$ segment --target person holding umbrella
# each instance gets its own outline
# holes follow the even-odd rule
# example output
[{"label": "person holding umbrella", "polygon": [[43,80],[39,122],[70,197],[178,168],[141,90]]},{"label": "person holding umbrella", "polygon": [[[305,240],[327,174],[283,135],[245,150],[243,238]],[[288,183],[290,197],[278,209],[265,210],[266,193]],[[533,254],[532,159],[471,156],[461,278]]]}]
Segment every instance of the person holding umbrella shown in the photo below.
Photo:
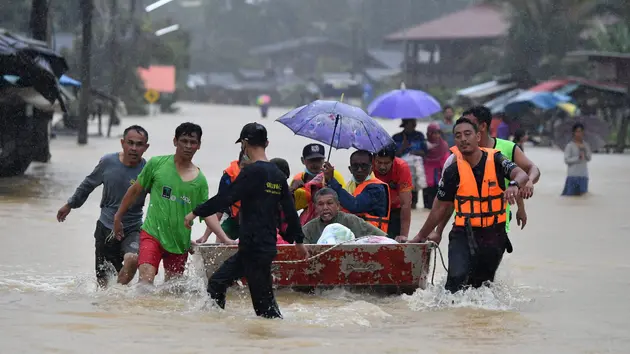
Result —
[{"label": "person holding umbrella", "polygon": [[584,125],[581,123],[575,123],[572,128],[573,138],[566,146],[564,152],[564,159],[567,166],[567,176],[562,194],[564,196],[579,196],[588,192],[588,188],[589,175],[587,165],[593,155],[589,144],[584,139]]}]

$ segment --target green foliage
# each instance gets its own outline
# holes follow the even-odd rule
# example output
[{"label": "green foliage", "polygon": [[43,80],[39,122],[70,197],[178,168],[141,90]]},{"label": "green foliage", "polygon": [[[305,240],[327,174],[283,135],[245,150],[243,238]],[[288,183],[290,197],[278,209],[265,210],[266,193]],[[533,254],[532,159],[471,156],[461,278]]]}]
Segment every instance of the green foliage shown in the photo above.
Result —
[{"label": "green foliage", "polygon": [[606,26],[602,24],[598,24],[597,28],[592,38],[592,44],[595,50],[614,52],[630,53],[630,27],[627,22],[621,21],[612,25]]}]

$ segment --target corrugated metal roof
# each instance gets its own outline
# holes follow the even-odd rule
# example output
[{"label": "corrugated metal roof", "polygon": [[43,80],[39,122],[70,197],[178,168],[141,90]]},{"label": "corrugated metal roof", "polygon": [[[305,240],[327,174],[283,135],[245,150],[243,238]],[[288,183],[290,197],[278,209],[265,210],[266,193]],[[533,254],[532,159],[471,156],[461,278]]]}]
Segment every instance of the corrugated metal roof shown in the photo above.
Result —
[{"label": "corrugated metal roof", "polygon": [[427,40],[479,39],[484,38],[498,38],[506,36],[509,27],[509,23],[504,13],[495,6],[482,4],[472,6],[460,11],[446,15],[436,19],[389,35],[385,39],[388,41],[399,41],[410,40],[414,41]]}]

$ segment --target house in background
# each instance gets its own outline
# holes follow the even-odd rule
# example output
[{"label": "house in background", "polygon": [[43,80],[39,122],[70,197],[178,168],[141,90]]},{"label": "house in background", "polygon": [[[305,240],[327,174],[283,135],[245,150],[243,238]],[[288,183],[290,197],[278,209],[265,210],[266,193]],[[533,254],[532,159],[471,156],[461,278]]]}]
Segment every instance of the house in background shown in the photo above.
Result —
[{"label": "house in background", "polygon": [[[404,47],[405,58],[404,63],[404,71],[405,81],[408,87],[421,88],[438,85],[445,87],[457,87],[470,82],[470,78],[478,73],[467,71],[461,64],[471,53],[484,46],[492,46],[499,45],[506,36],[509,28],[509,23],[504,13],[497,7],[485,4],[477,4],[464,9],[389,35],[384,40],[390,43],[402,43]],[[428,58],[422,56],[425,51],[429,53]]]}]

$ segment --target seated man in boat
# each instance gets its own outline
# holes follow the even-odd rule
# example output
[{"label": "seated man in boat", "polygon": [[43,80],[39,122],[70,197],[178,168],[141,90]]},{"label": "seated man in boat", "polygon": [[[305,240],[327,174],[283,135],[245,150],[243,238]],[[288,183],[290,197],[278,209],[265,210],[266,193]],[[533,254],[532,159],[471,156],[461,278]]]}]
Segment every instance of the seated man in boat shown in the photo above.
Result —
[{"label": "seated man in boat", "polygon": [[370,223],[355,215],[343,212],[340,205],[338,194],[332,188],[323,188],[316,193],[314,197],[316,210],[318,217],[305,224],[302,229],[304,234],[304,243],[309,244],[316,244],[326,226],[336,223],[347,227],[357,238],[365,236],[388,236],[385,232]]},{"label": "seated man in boat", "polygon": [[[290,184],[296,206],[296,210],[303,210],[300,216],[300,220],[302,225],[306,224],[307,222],[316,217],[315,210],[309,210],[309,205],[312,205],[312,197],[316,192],[318,188],[308,183],[314,180],[317,175],[323,172],[322,168],[325,160],[325,147],[321,144],[313,143],[305,146],[302,153],[301,161],[305,168],[304,172],[296,174]],[[338,171],[334,171],[334,179],[338,181],[341,186],[345,185],[344,177]]]},{"label": "seated man in boat", "polygon": [[390,213],[390,197],[389,186],[374,176],[372,172],[373,155],[369,151],[359,150],[351,154],[349,169],[352,175],[352,179],[347,185],[345,189],[333,178],[335,169],[329,162],[325,162],[323,167],[325,180],[329,187],[337,193],[339,198],[340,204],[344,211],[357,215],[387,233],[389,225]]},{"label": "seated man in boat", "polygon": [[[453,127],[456,146],[450,149],[456,157],[455,162],[447,167],[439,184],[436,202],[421,230],[410,242],[415,243],[429,240],[439,243],[442,236],[431,231],[455,208],[455,220],[449,236],[448,273],[445,289],[454,293],[469,286],[480,287],[485,282],[494,280],[495,274],[508,244],[505,226],[507,219],[505,203],[515,204],[520,188],[528,183],[529,177],[525,172],[495,149],[479,148],[481,137],[477,127],[472,121],[466,118],[460,118]],[[510,182],[505,182],[506,177]]]},{"label": "seated man in boat", "polygon": [[396,156],[396,145],[390,145],[378,152],[374,159],[374,174],[376,178],[388,184],[390,192],[390,221],[388,235],[391,238],[405,239],[408,237],[411,219],[411,210],[413,185],[411,172],[406,161]]}]

